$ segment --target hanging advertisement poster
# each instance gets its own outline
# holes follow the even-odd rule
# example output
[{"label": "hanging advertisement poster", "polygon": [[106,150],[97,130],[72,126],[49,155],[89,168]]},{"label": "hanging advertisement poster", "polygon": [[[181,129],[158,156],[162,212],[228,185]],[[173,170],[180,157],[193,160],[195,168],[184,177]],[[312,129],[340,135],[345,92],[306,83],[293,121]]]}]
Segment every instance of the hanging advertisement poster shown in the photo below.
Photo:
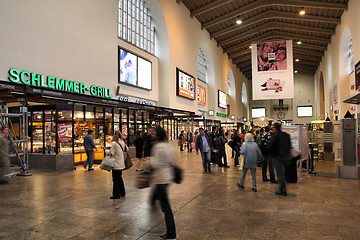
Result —
[{"label": "hanging advertisement poster", "polygon": [[180,96],[194,100],[195,100],[195,78],[192,76],[188,74],[177,68],[176,67],[177,89],[177,96]]},{"label": "hanging advertisement poster", "polygon": [[355,66],[355,88],[356,90],[360,90],[360,62],[358,62]]},{"label": "hanging advertisement poster", "polygon": [[127,124],[122,124],[121,127],[122,132],[122,136],[123,140],[126,140],[128,136]]},{"label": "hanging advertisement poster", "polygon": [[290,40],[284,41],[268,42],[257,44],[252,44],[252,78],[253,100],[281,99],[294,98],[294,86],[293,63],[293,56],[292,41]]},{"label": "hanging advertisement poster", "polygon": [[206,105],[206,88],[199,85],[197,86],[198,98],[198,104],[202,105]]},{"label": "hanging advertisement poster", "polygon": [[58,124],[58,139],[59,143],[68,143],[72,142],[72,124],[66,123],[62,124]]}]

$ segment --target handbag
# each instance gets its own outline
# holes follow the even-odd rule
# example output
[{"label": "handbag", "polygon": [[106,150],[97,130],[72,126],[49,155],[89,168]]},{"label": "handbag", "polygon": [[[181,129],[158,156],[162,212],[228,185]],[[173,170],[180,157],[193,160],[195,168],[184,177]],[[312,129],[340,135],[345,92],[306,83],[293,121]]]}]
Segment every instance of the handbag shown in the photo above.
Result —
[{"label": "handbag", "polygon": [[105,156],[105,157],[102,161],[100,165],[100,169],[102,169],[107,171],[111,171],[113,169],[115,162],[115,161],[114,157],[110,156]]},{"label": "handbag", "polygon": [[171,165],[173,166],[174,176],[174,182],[178,184],[180,184],[182,180],[183,176],[183,172],[182,169],[175,165]]},{"label": "handbag", "polygon": [[132,160],[131,162],[131,157],[127,149],[129,148],[125,145],[125,151],[124,149],[120,143],[118,143],[120,146],[123,152],[125,166],[125,170],[128,169],[130,169],[133,165]]},{"label": "handbag", "polygon": [[146,188],[150,186],[150,179],[151,173],[148,171],[144,171],[140,173],[139,174],[137,180],[137,181],[136,185],[138,189],[141,189]]}]

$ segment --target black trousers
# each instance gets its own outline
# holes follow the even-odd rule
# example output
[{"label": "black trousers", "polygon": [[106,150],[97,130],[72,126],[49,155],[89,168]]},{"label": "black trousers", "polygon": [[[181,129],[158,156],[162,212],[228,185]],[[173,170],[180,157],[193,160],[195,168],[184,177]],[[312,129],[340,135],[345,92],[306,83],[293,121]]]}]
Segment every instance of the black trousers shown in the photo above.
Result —
[{"label": "black trousers", "polygon": [[278,159],[274,159],[275,168],[276,170],[277,176],[279,183],[279,192],[282,193],[286,193],[286,189],[285,172],[285,166],[283,162]]},{"label": "black trousers", "polygon": [[166,229],[166,234],[170,236],[176,237],[176,229],[172,210],[169,202],[167,190],[168,186],[168,184],[158,184],[154,187],[153,194],[151,200],[151,204],[154,204],[156,199],[158,199],[160,203],[161,209],[164,214],[165,218]]},{"label": "black trousers", "polygon": [[269,169],[270,181],[274,182],[275,180],[275,175],[274,170],[273,161],[272,157],[268,155],[269,156],[264,156],[265,159],[264,159],[262,167],[262,178],[264,182],[267,178],[267,169],[269,165]]},{"label": "black trousers", "polygon": [[122,170],[112,170],[113,189],[113,197],[124,197],[125,195],[125,190],[124,183],[122,177]]},{"label": "black trousers", "polygon": [[[221,166],[227,166],[227,160],[226,151],[224,150],[219,150],[217,156],[218,154],[218,165]],[[222,158],[224,158],[224,162],[222,162]]]}]

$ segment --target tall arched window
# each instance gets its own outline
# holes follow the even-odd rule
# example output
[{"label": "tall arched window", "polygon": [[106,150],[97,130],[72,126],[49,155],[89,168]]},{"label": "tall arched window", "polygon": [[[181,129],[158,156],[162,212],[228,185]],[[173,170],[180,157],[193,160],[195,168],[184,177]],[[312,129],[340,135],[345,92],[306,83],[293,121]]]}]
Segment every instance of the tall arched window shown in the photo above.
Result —
[{"label": "tall arched window", "polygon": [[343,32],[340,49],[340,62],[339,66],[341,71],[345,70],[347,75],[351,74],[354,70],[354,66],[353,47],[352,36],[349,28],[347,27],[346,27]]},{"label": "tall arched window", "polygon": [[235,82],[234,75],[231,69],[228,70],[227,79],[227,94],[230,96],[235,96]]},{"label": "tall arched window", "polygon": [[118,36],[128,42],[152,54],[156,53],[155,52],[155,31],[150,14],[145,2],[142,0],[119,0],[118,30]]},{"label": "tall arched window", "polygon": [[207,67],[205,55],[202,49],[200,48],[198,53],[197,64],[198,75],[198,79],[202,81],[207,82]]}]

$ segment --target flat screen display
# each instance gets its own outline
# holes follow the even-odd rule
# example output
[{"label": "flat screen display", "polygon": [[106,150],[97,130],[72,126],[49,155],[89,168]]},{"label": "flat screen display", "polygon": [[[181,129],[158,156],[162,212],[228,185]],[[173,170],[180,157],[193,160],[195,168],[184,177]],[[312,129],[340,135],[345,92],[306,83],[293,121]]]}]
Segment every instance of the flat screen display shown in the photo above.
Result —
[{"label": "flat screen display", "polygon": [[266,109],[264,108],[252,108],[252,118],[256,118],[265,117]]},{"label": "flat screen display", "polygon": [[152,86],[152,66],[151,62],[140,57],[130,52],[120,48],[120,59],[119,63],[120,65],[119,78],[119,82],[134,86],[151,90]]},{"label": "flat screen display", "polygon": [[226,93],[225,93],[220,90],[218,90],[218,105],[221,109],[222,108],[226,109],[227,107],[227,97]]},{"label": "flat screen display", "polygon": [[312,106],[298,106],[297,109],[297,116],[300,117],[312,117]]},{"label": "flat screen display", "polygon": [[194,100],[195,100],[195,78],[192,76],[188,74],[177,68],[176,67],[177,73],[177,95],[180,96]]}]

